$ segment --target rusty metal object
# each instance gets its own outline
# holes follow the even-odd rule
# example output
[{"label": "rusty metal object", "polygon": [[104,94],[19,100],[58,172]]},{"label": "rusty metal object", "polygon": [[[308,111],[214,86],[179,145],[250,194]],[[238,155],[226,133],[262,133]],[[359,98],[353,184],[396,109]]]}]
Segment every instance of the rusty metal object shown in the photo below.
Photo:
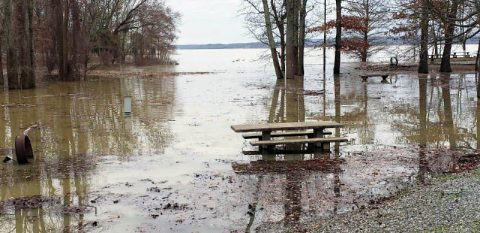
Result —
[{"label": "rusty metal object", "polygon": [[30,140],[27,135],[20,135],[16,137],[15,142],[15,150],[18,164],[24,164],[28,163],[28,159],[33,159],[33,151]]}]

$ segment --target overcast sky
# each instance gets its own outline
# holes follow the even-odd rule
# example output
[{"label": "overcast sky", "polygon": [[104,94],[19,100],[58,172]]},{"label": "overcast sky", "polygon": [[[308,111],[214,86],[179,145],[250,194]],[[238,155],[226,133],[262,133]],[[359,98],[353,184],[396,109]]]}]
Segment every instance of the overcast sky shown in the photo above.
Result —
[{"label": "overcast sky", "polygon": [[239,12],[242,6],[242,0],[166,0],[167,5],[182,15],[179,27],[179,38],[176,44],[195,44],[218,43],[251,42],[255,40],[249,34],[245,27],[243,19]]}]

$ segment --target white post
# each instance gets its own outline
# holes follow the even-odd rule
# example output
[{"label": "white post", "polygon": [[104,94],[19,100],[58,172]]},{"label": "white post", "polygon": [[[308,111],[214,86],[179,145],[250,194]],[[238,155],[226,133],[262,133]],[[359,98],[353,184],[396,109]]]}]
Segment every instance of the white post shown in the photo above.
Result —
[{"label": "white post", "polygon": [[132,109],[132,98],[130,96],[126,96],[125,98],[124,96],[124,113],[126,114],[130,114]]}]

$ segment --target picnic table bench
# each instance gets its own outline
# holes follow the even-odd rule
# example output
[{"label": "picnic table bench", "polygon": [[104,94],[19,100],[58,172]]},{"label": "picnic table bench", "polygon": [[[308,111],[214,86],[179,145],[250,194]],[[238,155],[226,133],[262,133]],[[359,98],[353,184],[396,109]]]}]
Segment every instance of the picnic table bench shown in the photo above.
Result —
[{"label": "picnic table bench", "polygon": [[368,78],[373,77],[382,77],[382,82],[387,82],[387,80],[386,80],[389,76],[389,74],[385,73],[374,73],[370,74],[363,74],[359,76],[363,79],[363,82],[366,82]]},{"label": "picnic table bench", "polygon": [[[305,136],[313,136],[315,132],[311,131],[291,131],[293,132],[288,131],[286,132],[272,132],[271,135],[272,139],[274,137],[284,137]],[[243,134],[242,137],[246,139],[261,139],[262,137],[262,133],[260,132],[254,132],[256,133],[251,133]],[[325,135],[330,135],[333,133],[325,131],[324,134]]]},{"label": "picnic table bench", "polygon": [[[249,142],[253,146],[259,146],[263,149],[271,149],[277,145],[300,144],[307,144],[310,146],[319,147],[329,151],[331,142],[345,142],[349,140],[341,137],[324,137],[332,133],[323,131],[328,128],[340,128],[344,126],[339,123],[331,121],[316,121],[312,122],[303,122],[281,123],[252,124],[238,125],[230,126],[236,133],[252,133],[242,135],[246,139],[253,139],[257,138],[260,140]],[[283,139],[272,140],[272,138],[277,138],[279,137],[283,137]]]},{"label": "picnic table bench", "polygon": [[[454,58],[463,58],[461,57],[467,58],[471,58],[471,56],[470,52],[453,52],[452,54],[451,52],[451,57]],[[442,55],[440,54],[436,54],[438,55],[431,54],[433,55],[429,55],[432,62],[433,61],[436,59],[442,59]]]},{"label": "picnic table bench", "polygon": [[452,55],[453,58],[462,57],[468,58],[470,57],[470,53],[468,52],[454,52]]}]

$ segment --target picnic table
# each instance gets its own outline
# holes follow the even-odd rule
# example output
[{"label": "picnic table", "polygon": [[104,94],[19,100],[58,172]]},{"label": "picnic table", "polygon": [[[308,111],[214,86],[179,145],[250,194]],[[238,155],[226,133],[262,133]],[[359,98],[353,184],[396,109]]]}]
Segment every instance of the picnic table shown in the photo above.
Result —
[{"label": "picnic table", "polygon": [[452,56],[453,58],[462,57],[468,58],[470,57],[470,53],[468,52],[454,52]]},{"label": "picnic table", "polygon": [[382,83],[388,83],[387,78],[388,78],[390,74],[386,73],[370,73],[368,74],[361,74],[360,77],[362,78],[363,82],[367,82],[367,79],[371,77],[382,77]]},{"label": "picnic table", "polygon": [[[246,139],[258,138],[258,141],[251,141],[250,144],[254,146],[259,146],[263,149],[270,149],[276,145],[299,144],[307,144],[330,150],[330,142],[345,142],[349,140],[341,137],[326,137],[324,136],[332,133],[326,132],[325,129],[332,128],[340,128],[344,126],[339,123],[331,121],[313,121],[311,122],[301,122],[279,123],[252,124],[236,125],[231,126],[232,130],[238,133],[250,133],[255,132],[252,134],[245,134],[242,136]],[[284,139],[275,140],[272,138],[280,138],[280,137]]]}]

